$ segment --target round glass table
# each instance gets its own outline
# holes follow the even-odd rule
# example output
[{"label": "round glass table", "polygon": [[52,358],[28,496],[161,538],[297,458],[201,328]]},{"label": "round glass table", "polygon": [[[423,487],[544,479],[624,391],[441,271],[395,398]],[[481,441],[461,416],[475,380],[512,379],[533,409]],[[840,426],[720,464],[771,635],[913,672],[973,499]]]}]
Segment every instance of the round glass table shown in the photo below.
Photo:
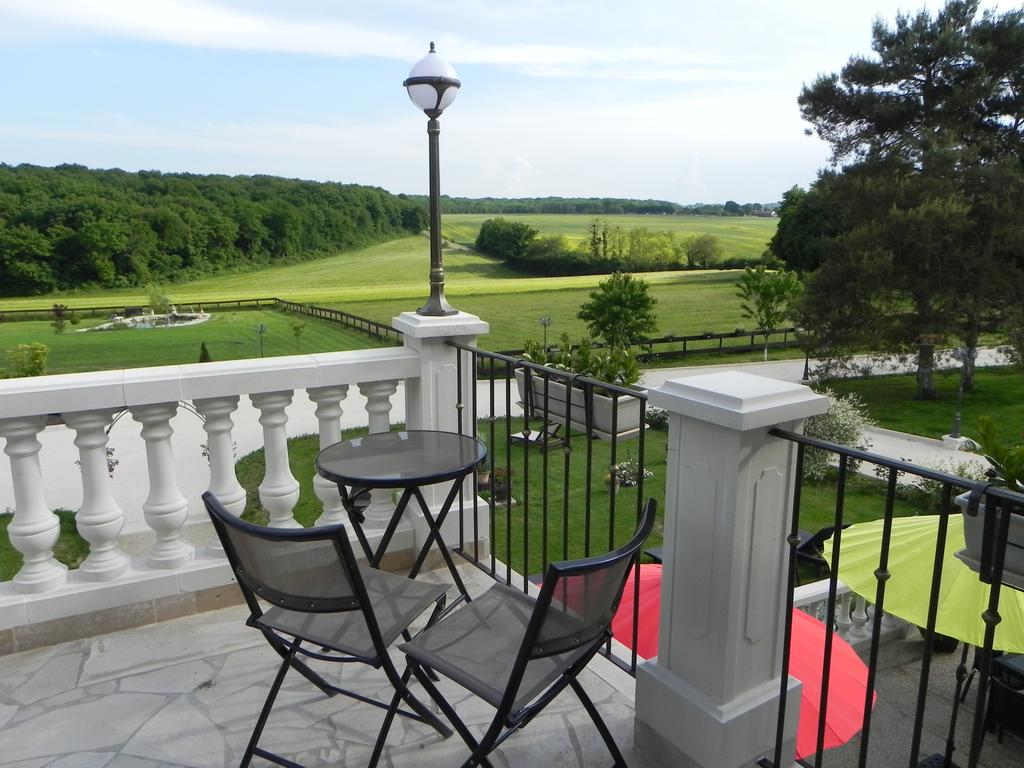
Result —
[{"label": "round glass table", "polygon": [[[321,476],[337,484],[342,501],[362,548],[371,566],[378,566],[411,499],[416,498],[429,531],[408,576],[414,579],[425,561],[431,546],[436,542],[462,598],[469,600],[469,596],[442,539],[440,529],[460,491],[464,479],[486,458],[487,450],[482,442],[470,436],[426,429],[372,434],[339,442],[322,449],[316,460],[316,470]],[[375,551],[371,546],[363,529],[364,517],[355,498],[374,488],[400,488],[404,490]],[[447,497],[436,515],[432,515],[421,491],[422,486],[451,482]]]}]

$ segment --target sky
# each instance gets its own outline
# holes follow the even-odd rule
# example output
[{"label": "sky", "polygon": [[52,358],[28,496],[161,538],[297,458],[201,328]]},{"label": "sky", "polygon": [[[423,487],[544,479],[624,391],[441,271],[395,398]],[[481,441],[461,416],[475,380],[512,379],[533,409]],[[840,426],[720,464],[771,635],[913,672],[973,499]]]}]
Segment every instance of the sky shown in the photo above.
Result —
[{"label": "sky", "polygon": [[441,193],[469,197],[557,196],[651,198],[679,202],[774,202],[795,183],[805,187],[828,162],[828,147],[806,131],[797,106],[799,91],[821,74],[838,72],[851,55],[869,55],[872,20],[941,5],[931,0],[715,0],[433,0],[0,0],[0,163],[67,164],[176,172],[273,175],[379,186],[395,193],[427,194],[426,118],[409,100],[401,83],[432,41],[457,71],[463,88],[441,118]]}]

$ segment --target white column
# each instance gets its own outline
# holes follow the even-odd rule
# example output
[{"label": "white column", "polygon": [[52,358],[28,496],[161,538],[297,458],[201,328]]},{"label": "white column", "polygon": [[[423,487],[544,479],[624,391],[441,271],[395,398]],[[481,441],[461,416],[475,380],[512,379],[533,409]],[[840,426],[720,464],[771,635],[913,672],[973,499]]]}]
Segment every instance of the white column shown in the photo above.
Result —
[{"label": "white column", "polygon": [[[309,388],[307,392],[309,399],[316,404],[315,412],[319,426],[319,446],[321,450],[341,440],[341,429],[340,422],[342,411],[341,403],[347,397],[348,385]],[[323,512],[315,524],[319,526],[346,522],[346,518],[338,489],[337,484],[322,477],[318,474],[314,474],[313,482],[314,492],[322,504]]]},{"label": "white column", "polygon": [[[237,516],[243,513],[246,503],[246,493],[238,481],[235,471],[235,450],[232,434],[234,423],[232,418],[240,399],[239,395],[193,399],[196,410],[204,419],[203,428],[207,435],[206,449],[210,472],[209,491],[215,495],[227,511]],[[219,539],[215,536],[207,546],[208,551],[223,552]]]},{"label": "white column", "polygon": [[36,435],[45,427],[46,416],[27,416],[18,418],[0,419],[0,435],[6,439],[4,450],[10,460],[15,501],[14,517],[7,530],[12,546],[23,555],[23,565],[13,580],[15,589],[24,593],[39,593],[56,589],[66,582],[68,568],[54,558],[53,548],[59,538],[59,519],[46,505],[43,492],[43,483],[38,454],[41,447]]},{"label": "white column", "polygon": [[[471,399],[475,385],[475,373],[470,356],[464,354],[461,375],[461,394],[463,401],[459,402],[460,385],[457,352],[448,342],[473,346],[477,336],[487,334],[490,326],[476,316],[461,312],[449,317],[424,317],[411,311],[393,319],[392,326],[403,332],[405,346],[416,351],[420,358],[421,370],[420,376],[406,383],[406,419],[409,429],[431,429],[458,432],[461,424],[463,434],[473,434]],[[464,485],[464,498],[468,502],[462,511],[464,531],[474,531],[472,502],[474,490],[471,475]],[[459,509],[453,509],[441,531],[449,546],[458,544]],[[448,487],[435,486],[425,489],[425,498],[435,512],[439,509],[448,491]],[[489,542],[489,520],[485,505],[479,505],[476,529],[481,540]],[[421,516],[417,516],[415,523],[418,548],[426,534],[426,527]]]},{"label": "white column", "polygon": [[[805,417],[825,411],[827,400],[802,386],[731,371],[668,381],[650,394],[650,404],[670,411],[664,534],[665,555],[661,599],[659,657],[639,667],[636,682],[635,744],[661,767],[745,768],[772,751],[775,745],[782,658],[789,522],[793,489],[794,444],[767,434],[772,426],[797,429]],[[783,755],[794,755],[800,683],[790,678]]]},{"label": "white column", "polygon": [[[393,380],[385,380],[358,384],[360,392],[367,400],[366,408],[368,416],[368,430],[370,434],[387,432],[390,428],[390,412],[392,408],[392,398],[396,392],[398,382]],[[366,529],[384,529],[390,521],[395,508],[391,500],[392,489],[373,489],[370,494],[371,500],[369,505],[364,511]]]},{"label": "white column", "polygon": [[265,463],[265,475],[258,488],[261,503],[270,515],[269,525],[276,527],[301,527],[294,518],[293,511],[299,497],[299,486],[289,467],[286,429],[287,417],[285,409],[292,401],[292,390],[251,394],[250,398],[253,404],[261,413],[259,421],[263,428]]},{"label": "white column", "polygon": [[145,519],[156,535],[156,541],[146,561],[151,567],[163,569],[176,569],[193,558],[194,548],[182,539],[181,531],[187,519],[188,503],[181,493],[177,483],[171,440],[173,430],[169,422],[177,412],[177,402],[132,406],[131,411],[133,419],[142,424],[141,435],[145,443],[149,478],[149,493],[143,505]]},{"label": "white column", "polygon": [[75,444],[78,448],[82,480],[83,501],[75,517],[78,533],[90,543],[89,555],[79,567],[78,572],[81,578],[92,581],[104,581],[113,579],[122,574],[130,567],[130,560],[119,548],[119,538],[124,525],[124,513],[113,497],[108,464],[108,428],[116,411],[112,409],[64,413],[65,423],[76,432]]}]

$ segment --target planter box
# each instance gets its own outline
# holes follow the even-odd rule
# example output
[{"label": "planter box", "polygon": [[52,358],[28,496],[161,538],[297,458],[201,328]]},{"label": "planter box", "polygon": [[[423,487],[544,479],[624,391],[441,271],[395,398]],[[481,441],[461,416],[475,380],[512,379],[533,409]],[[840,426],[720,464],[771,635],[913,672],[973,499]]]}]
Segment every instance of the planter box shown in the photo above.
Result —
[{"label": "planter box", "polygon": [[[546,414],[544,395],[545,385],[543,377],[531,376],[531,392],[526,392],[525,372],[519,368],[515,373],[521,403],[530,416],[572,426],[585,432],[587,421],[585,394],[582,388],[570,387],[561,381],[549,380],[547,387],[548,393]],[[593,397],[593,410],[591,424],[591,432],[594,437],[609,439],[612,435],[613,412],[617,404],[616,433],[618,438],[630,437],[639,433],[642,403],[638,398],[626,395],[620,396],[616,399],[595,393]]]},{"label": "planter box", "polygon": [[[980,504],[976,515],[967,514],[969,492],[955,497],[955,502],[963,513],[965,548],[956,553],[957,557],[975,571],[981,573],[981,558],[984,535],[985,518],[989,512],[986,504]],[[1008,538],[1004,560],[1003,583],[1024,591],[1024,515],[1012,514],[1009,523]],[[997,508],[992,511],[995,516],[994,525],[998,526],[1001,509]]]}]

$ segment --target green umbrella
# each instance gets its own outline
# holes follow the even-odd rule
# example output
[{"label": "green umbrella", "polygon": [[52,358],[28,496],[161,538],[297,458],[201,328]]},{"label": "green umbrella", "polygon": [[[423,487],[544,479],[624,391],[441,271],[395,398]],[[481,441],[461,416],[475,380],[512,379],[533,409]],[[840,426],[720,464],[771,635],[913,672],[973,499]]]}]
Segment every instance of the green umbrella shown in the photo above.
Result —
[{"label": "green umbrella", "polygon": [[[891,576],[885,586],[884,611],[921,627],[926,626],[940,516],[893,518],[888,566]],[[978,575],[953,555],[964,547],[962,514],[950,514],[948,524],[935,631],[976,646],[983,646],[985,626],[980,615],[988,608],[990,586],[979,581]],[[841,538],[838,576],[852,591],[870,601],[874,601],[878,582],[874,574],[879,562],[884,520],[853,524],[842,531]],[[999,612],[1002,620],[996,627],[994,649],[1024,653],[1024,592],[1005,588],[1000,591]],[[825,543],[825,559],[832,561],[832,539]]]}]

